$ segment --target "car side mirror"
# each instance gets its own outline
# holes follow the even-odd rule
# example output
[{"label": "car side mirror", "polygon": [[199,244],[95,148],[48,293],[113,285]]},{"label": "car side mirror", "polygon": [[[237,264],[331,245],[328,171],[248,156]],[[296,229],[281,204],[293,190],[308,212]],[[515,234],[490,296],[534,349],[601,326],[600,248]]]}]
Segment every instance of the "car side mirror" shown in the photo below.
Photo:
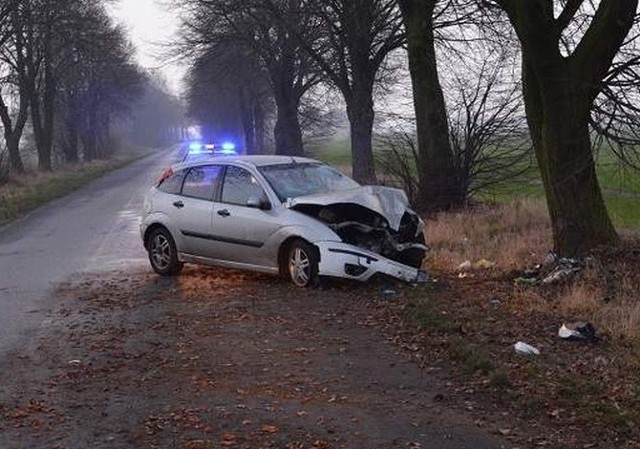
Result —
[{"label": "car side mirror", "polygon": [[263,210],[271,210],[271,203],[267,200],[256,197],[250,197],[247,201],[246,206],[249,207],[258,209]]}]

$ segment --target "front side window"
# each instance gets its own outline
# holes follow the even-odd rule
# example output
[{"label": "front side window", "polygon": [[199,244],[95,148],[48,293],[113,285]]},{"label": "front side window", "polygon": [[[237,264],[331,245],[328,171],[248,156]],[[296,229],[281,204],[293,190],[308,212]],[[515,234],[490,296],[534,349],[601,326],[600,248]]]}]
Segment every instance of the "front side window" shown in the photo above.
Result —
[{"label": "front side window", "polygon": [[245,169],[233,166],[228,166],[224,180],[221,202],[225,203],[246,206],[247,202],[250,198],[266,199],[265,193],[253,175]]},{"label": "front side window", "polygon": [[222,166],[213,165],[211,166],[200,166],[191,168],[185,179],[182,190],[182,194],[185,196],[211,201],[213,200],[220,178],[222,171]]}]

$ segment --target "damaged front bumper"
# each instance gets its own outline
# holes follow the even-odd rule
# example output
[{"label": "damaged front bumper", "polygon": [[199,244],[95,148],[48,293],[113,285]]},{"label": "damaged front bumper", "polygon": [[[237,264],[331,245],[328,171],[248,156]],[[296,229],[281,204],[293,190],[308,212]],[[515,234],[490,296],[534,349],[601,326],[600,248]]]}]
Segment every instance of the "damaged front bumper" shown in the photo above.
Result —
[{"label": "damaged front bumper", "polygon": [[319,268],[319,275],[346,278],[361,281],[365,281],[378,273],[387,275],[409,283],[426,283],[428,278],[426,272],[397,262],[386,258],[380,255],[355,246],[339,242],[324,241],[315,243],[319,250],[320,257]]}]

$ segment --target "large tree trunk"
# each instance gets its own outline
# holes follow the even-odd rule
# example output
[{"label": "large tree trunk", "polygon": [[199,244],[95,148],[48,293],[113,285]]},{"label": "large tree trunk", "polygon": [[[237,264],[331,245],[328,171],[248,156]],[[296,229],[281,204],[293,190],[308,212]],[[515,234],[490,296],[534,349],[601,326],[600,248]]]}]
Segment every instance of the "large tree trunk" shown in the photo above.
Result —
[{"label": "large tree trunk", "polygon": [[276,89],[275,99],[277,110],[277,116],[274,130],[274,134],[276,149],[276,154],[282,155],[299,156],[304,156],[304,148],[302,138],[302,133],[299,120],[299,100],[292,86],[281,86]]},{"label": "large tree trunk", "polygon": [[24,173],[25,171],[24,165],[20,153],[19,148],[20,136],[15,133],[5,132],[5,139],[8,152],[9,156],[10,165],[11,169],[12,169],[19,173]]},{"label": "large tree trunk", "polygon": [[372,89],[358,88],[355,86],[350,97],[345,96],[347,104],[347,114],[350,125],[350,133],[352,157],[352,174],[354,179],[361,184],[376,184],[375,162],[373,154],[372,141],[373,127],[375,115],[372,94]]},{"label": "large tree trunk", "polygon": [[433,24],[433,16],[436,0],[401,0],[400,3],[407,32],[407,41],[410,73],[412,79],[417,128],[418,151],[419,155],[418,168],[419,183],[417,208],[421,210],[438,211],[461,205],[465,198],[464,192],[456,188],[452,150],[450,145],[448,120],[443,92],[438,75]]},{"label": "large tree trunk", "polygon": [[607,212],[596,176],[595,165],[591,151],[589,131],[589,116],[594,101],[603,89],[604,81],[634,22],[639,0],[601,0],[586,31],[569,57],[564,56],[560,49],[564,45],[560,41],[563,30],[567,29],[576,18],[581,2],[567,2],[559,13],[545,0],[497,0],[498,4],[506,11],[521,43],[523,55],[523,83],[528,122],[545,189],[548,207],[551,216],[555,250],[564,255],[582,254],[599,245],[616,243],[618,238]]},{"label": "large tree trunk", "polygon": [[524,89],[528,121],[541,174],[552,224],[555,251],[563,255],[579,255],[599,245],[617,242],[618,237],[607,212],[598,182],[590,139],[588,122],[591,102],[589,91],[570,81],[558,81],[552,86],[547,83],[544,94],[540,89],[540,85],[533,72],[525,66]]}]

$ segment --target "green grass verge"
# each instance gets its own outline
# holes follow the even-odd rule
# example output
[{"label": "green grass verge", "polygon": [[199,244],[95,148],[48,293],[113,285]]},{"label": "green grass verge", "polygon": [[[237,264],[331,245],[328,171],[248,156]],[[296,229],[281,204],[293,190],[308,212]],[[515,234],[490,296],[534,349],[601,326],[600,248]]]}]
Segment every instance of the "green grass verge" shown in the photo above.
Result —
[{"label": "green grass verge", "polygon": [[118,169],[148,155],[148,152],[141,153],[100,163],[78,166],[77,170],[64,169],[58,172],[54,172],[49,176],[43,177],[40,181],[36,178],[32,181],[25,182],[23,186],[16,188],[5,187],[0,189],[0,227],[51,201],[64,196],[111,171]]},{"label": "green grass verge", "polygon": [[310,141],[306,149],[309,156],[322,161],[330,165],[337,167],[351,167],[352,159],[350,147],[350,142],[348,137],[340,136],[335,136],[327,138]]},{"label": "green grass verge", "polygon": [[[622,165],[611,152],[602,150],[597,159],[597,167],[598,179],[611,217],[616,227],[624,229],[640,229],[640,171]],[[500,203],[508,202],[518,197],[529,197],[544,200],[544,191],[537,166],[533,165],[530,170],[519,178],[503,183],[490,192],[484,192],[478,196],[478,200]],[[342,168],[350,168],[351,164],[350,142],[348,137],[340,136],[335,136],[330,138],[314,141],[308,145],[308,151],[310,155],[329,164]]]}]

